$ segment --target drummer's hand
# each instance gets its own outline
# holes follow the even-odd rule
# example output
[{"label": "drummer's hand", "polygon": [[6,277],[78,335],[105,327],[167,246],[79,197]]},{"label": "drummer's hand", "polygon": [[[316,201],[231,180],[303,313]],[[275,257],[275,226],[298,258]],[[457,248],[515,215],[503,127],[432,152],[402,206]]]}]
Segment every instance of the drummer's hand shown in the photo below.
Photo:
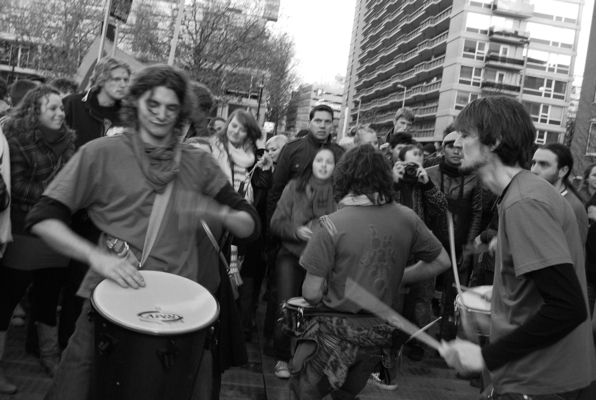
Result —
[{"label": "drummer's hand", "polygon": [[474,245],[476,248],[482,244],[481,235],[479,235],[475,238],[474,243]]},{"label": "drummer's hand", "polygon": [[474,372],[480,372],[484,369],[485,365],[482,355],[480,346],[470,342],[459,339],[457,339],[448,343],[442,342],[439,348],[439,352],[449,366],[454,368],[459,372],[463,374],[468,374]]},{"label": "drummer's hand", "polygon": [[124,288],[131,287],[135,289],[146,286],[144,280],[137,267],[133,265],[127,260],[108,253],[106,252],[96,251],[91,258],[90,267],[103,276],[112,280]]},{"label": "drummer's hand", "polygon": [[497,247],[497,237],[494,237],[490,242],[488,246],[489,253],[491,256],[495,256],[495,254]]},{"label": "drummer's hand", "polygon": [[301,226],[297,229],[296,234],[298,238],[304,241],[309,241],[313,233],[311,229],[305,226]]},{"label": "drummer's hand", "polygon": [[488,303],[492,302],[493,287],[490,288],[490,289],[485,292],[486,293],[481,294],[481,297],[487,301]]}]

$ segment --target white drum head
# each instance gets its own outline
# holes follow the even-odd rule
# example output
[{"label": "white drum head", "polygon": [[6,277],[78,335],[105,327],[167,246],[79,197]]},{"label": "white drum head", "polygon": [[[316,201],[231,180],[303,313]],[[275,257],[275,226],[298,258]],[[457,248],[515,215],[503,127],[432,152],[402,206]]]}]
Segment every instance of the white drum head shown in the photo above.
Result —
[{"label": "white drum head", "polygon": [[300,297],[296,297],[288,300],[287,301],[288,304],[295,307],[300,308],[313,308],[313,306],[307,302],[304,298]]},{"label": "white drum head", "polygon": [[219,312],[219,305],[213,296],[203,287],[197,283],[177,275],[155,271],[140,271],[145,281],[146,287],[137,289],[123,288],[113,281],[106,279],[99,283],[93,292],[91,299],[93,305],[97,311],[108,320],[124,328],[143,333],[155,335],[174,335],[188,333],[200,330],[211,325],[217,319]]},{"label": "white drum head", "polygon": [[481,312],[485,312],[490,313],[491,307],[491,303],[481,296],[483,296],[494,287],[490,285],[480,286],[470,288],[457,297],[461,296],[461,302],[467,309]]}]

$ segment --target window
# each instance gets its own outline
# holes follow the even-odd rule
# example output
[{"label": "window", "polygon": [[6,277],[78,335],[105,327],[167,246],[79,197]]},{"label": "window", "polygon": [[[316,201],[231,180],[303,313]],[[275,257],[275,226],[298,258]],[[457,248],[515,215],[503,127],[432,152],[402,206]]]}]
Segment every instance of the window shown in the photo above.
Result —
[{"label": "window", "polygon": [[469,0],[469,4],[472,6],[478,7],[491,9],[493,0]]},{"label": "window", "polygon": [[479,87],[481,82],[482,76],[482,67],[475,67],[461,66],[459,81],[460,84],[470,85]]},{"label": "window", "polygon": [[579,11],[579,5],[571,3],[554,0],[531,0],[530,3],[534,5],[534,16],[560,22],[577,23]]},{"label": "window", "polygon": [[490,26],[494,27],[497,30],[510,30],[514,29],[515,21],[514,19],[494,16],[493,15],[490,22]]},{"label": "window", "polygon": [[537,133],[535,143],[539,145],[543,145],[546,144],[547,132],[545,131],[537,131]]},{"label": "window", "polygon": [[457,110],[461,110],[468,104],[474,100],[478,99],[481,96],[477,93],[473,93],[464,91],[457,91],[456,95],[455,108]]},{"label": "window", "polygon": [[476,33],[487,35],[489,26],[491,26],[491,17],[488,15],[473,13],[468,13],[466,24],[466,31]]},{"label": "window", "polygon": [[524,101],[523,104],[524,106],[530,114],[534,122],[538,122],[540,123],[561,126],[563,121],[564,109],[563,107],[537,103]]},{"label": "window", "polygon": [[531,22],[527,22],[527,29],[530,33],[530,39],[532,42],[546,45],[554,47],[573,49],[575,41],[575,30],[571,29],[561,28],[548,25]]},{"label": "window", "polygon": [[552,53],[531,49],[528,51],[527,68],[569,75],[571,60],[571,56],[563,54]]},{"label": "window", "polygon": [[486,52],[486,42],[471,40],[466,39],[464,43],[463,56],[465,58],[480,60],[484,60]]},{"label": "window", "polygon": [[526,76],[524,83],[523,93],[541,97],[565,100],[567,83],[566,82],[536,77]]},{"label": "window", "polygon": [[588,137],[586,151],[586,155],[591,156],[596,156],[596,120],[592,120],[590,124],[589,134]]}]

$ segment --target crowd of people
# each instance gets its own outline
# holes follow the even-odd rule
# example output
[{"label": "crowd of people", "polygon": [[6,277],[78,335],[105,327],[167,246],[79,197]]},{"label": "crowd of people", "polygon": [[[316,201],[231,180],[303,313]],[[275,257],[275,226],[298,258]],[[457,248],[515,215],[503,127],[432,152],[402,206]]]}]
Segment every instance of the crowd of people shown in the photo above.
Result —
[{"label": "crowd of people", "polygon": [[[398,352],[417,362],[436,351],[464,379],[471,379],[489,399],[596,399],[596,366],[593,321],[596,287],[596,164],[587,167],[579,188],[572,183],[573,157],[564,145],[535,146],[535,127],[521,103],[500,95],[472,101],[446,129],[440,146],[419,143],[408,133],[416,115],[407,107],[396,112],[393,131],[381,136],[370,125],[357,125],[337,144],[334,139],[334,109],[317,104],[309,114],[309,127],[291,140],[284,134],[266,138],[252,112],[238,109],[225,118],[211,116],[215,103],[209,88],[174,67],[156,64],[134,72],[122,61],[106,56],[96,64],[89,88],[79,92],[73,82],[59,78],[46,85],[19,79],[9,88],[0,79],[0,245],[0,393],[16,393],[10,370],[2,365],[10,325],[18,326],[24,300],[28,305],[27,349],[53,379],[46,399],[93,399],[95,339],[94,322],[87,317],[93,288],[106,277],[123,287],[143,290],[145,282],[139,268],[176,274],[199,283],[218,300],[220,311],[216,328],[210,333],[196,378],[192,399],[218,399],[222,371],[247,363],[246,345],[254,336],[257,306],[265,299],[265,353],[275,359],[274,375],[287,381],[291,399],[355,398],[367,384],[394,391],[399,383]],[[477,338],[458,321],[457,300],[461,288],[490,285],[485,301],[491,303],[490,333]],[[436,338],[415,338],[389,316],[397,313],[424,331],[437,322]],[[152,232],[154,207],[166,198],[159,230]],[[293,319],[288,305],[300,298],[301,304]],[[156,238],[146,258],[146,238],[151,233]],[[299,313],[300,326],[290,326]]]}]

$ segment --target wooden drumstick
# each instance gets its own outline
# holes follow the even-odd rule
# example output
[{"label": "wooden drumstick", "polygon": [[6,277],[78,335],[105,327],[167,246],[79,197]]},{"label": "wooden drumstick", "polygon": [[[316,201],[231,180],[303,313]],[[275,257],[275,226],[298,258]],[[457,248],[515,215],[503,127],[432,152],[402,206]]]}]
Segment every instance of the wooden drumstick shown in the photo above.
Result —
[{"label": "wooden drumstick", "polygon": [[454,277],[457,290],[458,294],[462,294],[462,289],[460,284],[456,258],[454,232],[454,227],[453,216],[451,212],[447,211],[448,226],[449,232],[450,249],[452,265],[454,273]]},{"label": "wooden drumstick", "polygon": [[437,340],[424,331],[420,331],[420,329],[397,312],[370,293],[351,278],[347,278],[346,283],[345,298],[366,310],[384,319],[390,324],[396,327],[407,334],[412,335],[416,334],[416,339],[438,351],[441,345]]}]

